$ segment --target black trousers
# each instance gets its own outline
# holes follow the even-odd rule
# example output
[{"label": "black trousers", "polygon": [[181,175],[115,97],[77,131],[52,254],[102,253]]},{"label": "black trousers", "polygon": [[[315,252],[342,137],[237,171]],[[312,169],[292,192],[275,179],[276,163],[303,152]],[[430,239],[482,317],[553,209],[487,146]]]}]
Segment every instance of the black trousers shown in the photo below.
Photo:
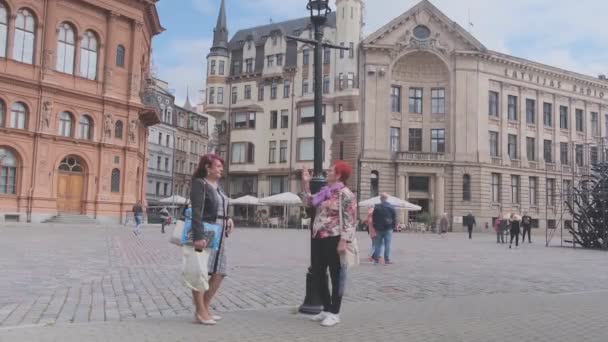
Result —
[{"label": "black trousers", "polygon": [[528,236],[528,240],[531,244],[531,226],[525,226],[523,227],[522,244],[525,240],[526,234],[526,232]]},{"label": "black trousers", "polygon": [[[320,239],[316,238],[312,240],[312,267],[313,273],[317,282],[317,287],[324,306],[323,311],[339,314],[340,311],[346,278],[346,269],[341,267],[340,257],[337,251],[337,247],[340,240],[340,236]],[[327,271],[328,267],[331,280],[332,287],[330,292],[327,276]]]},{"label": "black trousers", "polygon": [[468,229],[469,239],[473,238],[472,237],[473,226],[468,226]]},{"label": "black trousers", "polygon": [[512,244],[514,238],[516,241],[516,246],[518,246],[519,240],[519,229],[516,230],[512,229],[510,231],[510,244]]}]

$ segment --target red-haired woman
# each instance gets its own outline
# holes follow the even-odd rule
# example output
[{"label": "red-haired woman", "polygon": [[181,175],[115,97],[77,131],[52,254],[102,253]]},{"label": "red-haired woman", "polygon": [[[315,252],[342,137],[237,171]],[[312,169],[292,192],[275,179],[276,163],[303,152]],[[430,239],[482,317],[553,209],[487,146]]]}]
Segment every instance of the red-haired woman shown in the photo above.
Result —
[{"label": "red-haired woman", "polygon": [[222,177],[224,162],[220,157],[214,154],[208,154],[201,157],[198,167],[193,176],[190,196],[192,208],[192,231],[195,250],[203,250],[206,246],[206,242],[203,238],[203,222],[218,224],[223,228],[217,251],[210,251],[208,270],[210,276],[208,289],[191,289],[195,306],[195,317],[197,322],[207,325],[215,325],[222,317],[211,314],[209,310],[211,301],[220,286],[223,279],[227,274],[226,240],[234,226],[232,219],[228,218],[228,198],[219,186],[219,182]]},{"label": "red-haired woman", "polygon": [[[354,240],[356,227],[356,202],[354,194],[347,188],[345,184],[352,172],[351,166],[343,161],[338,161],[330,167],[327,176],[327,186],[323,187],[317,194],[311,196],[309,184],[312,178],[307,169],[302,169],[302,186],[304,203],[317,209],[313,225],[312,242],[312,269],[319,284],[318,285],[324,308],[322,312],[311,319],[320,323],[324,326],[333,326],[341,322],[339,316],[346,278],[346,269],[342,266],[340,255],[345,253],[346,245]],[[329,267],[332,289],[330,294],[328,283],[325,275]],[[342,211],[342,219],[338,216]]]}]

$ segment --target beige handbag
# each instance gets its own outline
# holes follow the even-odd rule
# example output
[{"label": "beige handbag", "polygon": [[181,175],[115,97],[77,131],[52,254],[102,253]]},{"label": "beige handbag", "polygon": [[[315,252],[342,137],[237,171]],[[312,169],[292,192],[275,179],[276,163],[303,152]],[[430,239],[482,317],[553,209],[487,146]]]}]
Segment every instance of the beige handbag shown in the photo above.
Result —
[{"label": "beige handbag", "polygon": [[[358,242],[355,234],[353,240],[346,244],[346,249],[344,253],[340,255],[341,265],[348,269],[356,267],[360,265],[359,250]],[[339,197],[339,220],[341,230],[344,226],[343,209],[342,195],[340,192]]]}]

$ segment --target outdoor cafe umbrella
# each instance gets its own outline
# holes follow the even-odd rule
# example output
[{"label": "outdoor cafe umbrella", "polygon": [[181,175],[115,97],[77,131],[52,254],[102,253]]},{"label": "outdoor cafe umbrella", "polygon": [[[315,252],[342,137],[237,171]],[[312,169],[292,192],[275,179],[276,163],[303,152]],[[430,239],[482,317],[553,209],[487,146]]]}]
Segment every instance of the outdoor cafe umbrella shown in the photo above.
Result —
[{"label": "outdoor cafe umbrella", "polygon": [[285,213],[287,213],[286,206],[299,206],[303,205],[303,204],[299,196],[293,193],[289,192],[278,194],[260,199],[260,203],[264,205],[275,206],[281,206],[285,207]]},{"label": "outdoor cafe umbrella", "polygon": [[[388,196],[388,202],[393,205],[397,209],[402,209],[410,211],[419,211],[423,209],[419,206],[393,196]],[[378,196],[373,198],[359,202],[359,207],[372,208],[377,204],[381,204],[380,196]]]},{"label": "outdoor cafe umbrella", "polygon": [[236,199],[230,199],[229,202],[230,205],[245,205],[246,207],[247,217],[247,221],[249,221],[249,212],[248,210],[250,205],[259,205],[261,204],[258,198],[253,196],[247,195]]},{"label": "outdoor cafe umbrella", "polygon": [[181,205],[186,203],[186,198],[182,197],[178,195],[175,195],[159,200],[160,203],[165,203],[170,204],[168,203],[175,204],[179,204]]}]

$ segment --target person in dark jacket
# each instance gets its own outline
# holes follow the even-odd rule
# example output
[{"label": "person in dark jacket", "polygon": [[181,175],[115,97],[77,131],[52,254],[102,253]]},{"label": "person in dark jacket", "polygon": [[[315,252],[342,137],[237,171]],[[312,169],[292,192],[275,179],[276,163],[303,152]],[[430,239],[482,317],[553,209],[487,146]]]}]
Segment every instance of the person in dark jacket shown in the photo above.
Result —
[{"label": "person in dark jacket", "polygon": [[528,235],[528,240],[530,244],[531,242],[531,230],[532,218],[526,213],[525,212],[522,218],[521,224],[523,232],[522,239],[522,245],[525,240],[526,234]]},{"label": "person in dark jacket", "polygon": [[469,211],[468,215],[464,217],[464,222],[467,227],[469,236],[469,239],[472,239],[472,236],[473,226],[476,226],[476,222],[475,217],[471,214],[473,213]]},{"label": "person in dark jacket", "polygon": [[376,233],[373,258],[375,263],[379,263],[380,253],[383,246],[384,248],[384,264],[387,265],[393,263],[390,259],[391,246],[393,229],[396,227],[396,212],[394,206],[388,202],[389,195],[386,193],[382,193],[380,197],[381,203],[375,206],[372,216],[373,223]]},{"label": "person in dark jacket", "polygon": [[511,216],[510,239],[509,249],[510,248],[512,248],[513,239],[515,239],[516,243],[516,247],[518,247],[520,230],[520,225],[521,217],[517,215],[513,214]]}]

